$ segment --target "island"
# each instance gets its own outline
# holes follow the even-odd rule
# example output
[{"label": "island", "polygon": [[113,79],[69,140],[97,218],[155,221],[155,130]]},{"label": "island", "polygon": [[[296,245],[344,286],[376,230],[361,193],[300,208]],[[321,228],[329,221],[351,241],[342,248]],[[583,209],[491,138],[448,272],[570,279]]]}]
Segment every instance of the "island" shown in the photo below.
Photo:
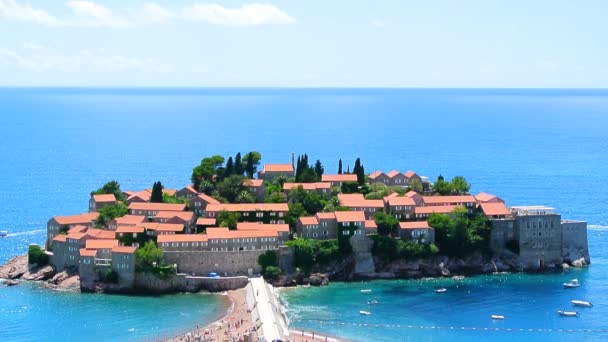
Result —
[{"label": "island", "polygon": [[580,267],[590,264],[586,221],[563,220],[555,209],[545,206],[507,206],[503,198],[487,193],[469,194],[470,185],[462,175],[448,180],[440,175],[434,182],[412,171],[367,172],[359,157],[344,170],[341,158],[334,174],[326,173],[322,161],[309,162],[307,153],[282,164],[261,164],[261,154],[255,151],[226,158],[218,155],[203,158],[194,168],[189,183],[181,189],[166,189],[159,180],[151,188],[138,191],[123,191],[117,181],[110,181],[91,193],[87,213],[53,217],[48,221],[46,246],[30,245],[28,255],[17,257],[0,269],[0,276],[15,284],[14,279],[43,280],[50,287],[76,287],[83,292],[146,293],[194,292],[203,290],[215,292],[247,288],[248,297],[266,286],[322,285],[335,281],[449,276],[501,272],[538,271],[569,267]]}]

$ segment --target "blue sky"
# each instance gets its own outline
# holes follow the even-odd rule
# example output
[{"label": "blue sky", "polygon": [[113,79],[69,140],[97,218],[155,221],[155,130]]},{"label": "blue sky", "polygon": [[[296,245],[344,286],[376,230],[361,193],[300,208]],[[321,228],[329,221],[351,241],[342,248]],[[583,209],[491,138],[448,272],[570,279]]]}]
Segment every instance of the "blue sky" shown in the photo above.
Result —
[{"label": "blue sky", "polygon": [[608,47],[606,36],[608,29],[608,1],[530,0],[361,1],[313,0],[254,2],[209,0],[173,1],[64,1],[0,0],[0,85],[69,86],[148,86],[325,87],[527,87],[608,88]]}]

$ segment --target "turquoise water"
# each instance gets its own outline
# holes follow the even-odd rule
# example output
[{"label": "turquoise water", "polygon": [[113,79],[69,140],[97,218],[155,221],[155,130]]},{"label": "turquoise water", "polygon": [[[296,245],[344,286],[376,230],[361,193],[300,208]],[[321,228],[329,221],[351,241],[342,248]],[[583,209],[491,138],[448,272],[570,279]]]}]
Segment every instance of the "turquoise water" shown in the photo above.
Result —
[{"label": "turquoise water", "polygon": [[[597,305],[578,320],[557,320],[552,313],[569,302],[556,293],[564,275],[532,276],[516,288],[517,276],[495,289],[504,293],[493,303],[478,303],[456,290],[448,292],[442,299],[462,303],[455,308],[423,299],[434,285],[424,285],[401,296],[399,281],[389,302],[417,303],[415,313],[380,305],[369,320],[390,320],[403,316],[438,325],[460,319],[462,313],[474,323],[484,324],[491,310],[513,317],[497,324],[582,325],[603,328],[605,324],[592,316],[604,314],[608,300],[601,297],[608,272],[601,262],[606,257],[608,186],[608,90],[522,90],[262,89],[37,89],[1,88],[0,93],[0,230],[10,230],[9,237],[0,238],[0,263],[25,251],[29,242],[43,243],[47,219],[54,215],[86,212],[89,192],[108,180],[117,179],[125,189],[149,188],[158,179],[167,187],[178,188],[188,183],[192,167],[208,154],[229,155],[254,149],[262,152],[264,162],[289,162],[291,153],[307,153],[313,159],[322,159],[328,172],[336,172],[338,159],[343,158],[345,168],[360,156],[367,170],[412,169],[429,177],[463,175],[473,184],[472,190],[499,194],[511,205],[543,204],[555,207],[567,218],[587,220],[593,228],[590,235],[593,266],[579,275],[586,280],[580,292]],[[169,330],[211,321],[224,306],[209,299],[199,305],[187,305],[194,297],[169,296],[149,298],[61,294],[23,287],[0,289],[0,317],[0,340],[16,340],[23,335],[11,327],[27,328],[31,336],[44,336],[51,326],[74,327],[74,339],[106,340],[128,338],[128,330],[143,334],[151,320]],[[546,290],[547,301],[537,307],[548,312],[546,321],[536,310],[519,317],[508,310]],[[354,291],[352,305],[336,299],[326,312],[359,312],[359,294]],[[318,325],[319,330],[357,337],[369,330],[357,327]],[[495,279],[475,278],[466,287],[474,292],[492,285]],[[388,340],[409,331],[373,330],[373,338]],[[294,312],[318,301],[292,298],[289,303]],[[198,317],[183,318],[174,313],[169,320],[163,311],[188,313],[204,309]],[[433,331],[409,332],[420,338],[445,336]],[[114,314],[128,309],[131,322]],[[571,335],[555,333],[550,337],[569,340]],[[489,336],[485,333],[465,333],[479,339]],[[354,286],[337,284],[321,291]],[[293,319],[296,326],[307,327],[309,323]],[[34,304],[40,305],[37,310],[24,309]],[[87,325],[73,317],[86,317]],[[93,329],[93,322],[101,322],[101,328]],[[96,303],[94,312],[87,301]]]}]

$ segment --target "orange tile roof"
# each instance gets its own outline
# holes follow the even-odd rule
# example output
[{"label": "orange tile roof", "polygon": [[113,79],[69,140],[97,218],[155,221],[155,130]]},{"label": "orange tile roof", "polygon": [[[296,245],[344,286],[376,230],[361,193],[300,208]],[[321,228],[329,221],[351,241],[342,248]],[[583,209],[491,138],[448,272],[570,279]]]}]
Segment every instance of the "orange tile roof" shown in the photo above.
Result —
[{"label": "orange tile roof", "polygon": [[145,229],[144,227],[138,226],[118,226],[115,232],[118,233],[144,233]]},{"label": "orange tile roof", "polygon": [[149,201],[151,197],[151,191],[146,189],[135,193],[133,195],[129,196],[127,200],[129,201],[137,197],[141,198],[144,201]]},{"label": "orange tile roof", "polygon": [[130,190],[125,190],[127,191],[123,191],[123,195],[128,198],[129,197],[135,194],[135,192]]},{"label": "orange tile roof", "polygon": [[159,223],[153,222],[145,222],[140,225],[141,226],[148,230],[158,231],[169,232],[180,232],[184,230],[184,225],[180,224]]},{"label": "orange tile roof", "polygon": [[74,232],[69,234],[65,237],[68,239],[79,240],[87,236],[88,234],[85,232]]},{"label": "orange tile roof", "polygon": [[413,191],[410,191],[406,193],[405,196],[408,197],[413,197],[419,195],[417,192]]},{"label": "orange tile roof", "polygon": [[445,213],[450,213],[456,208],[458,208],[462,206],[450,205],[446,205],[444,206],[436,206],[416,207],[415,210],[415,214],[425,214],[440,213],[447,214]]},{"label": "orange tile roof", "polygon": [[79,250],[79,252],[81,257],[95,257],[97,251],[93,249],[87,249],[83,248]]},{"label": "orange tile roof", "polygon": [[176,217],[178,217],[186,221],[188,221],[192,220],[194,216],[194,212],[188,211],[159,211],[155,216],[155,218],[163,218],[170,219]]},{"label": "orange tile roof", "polygon": [[209,204],[206,209],[207,212],[218,212],[224,210],[231,212],[247,212],[264,211],[287,212],[289,209],[287,203],[241,203],[237,204]]},{"label": "orange tile roof", "polygon": [[511,215],[511,213],[507,208],[504,203],[498,202],[500,203],[481,203],[480,205],[483,212],[486,216],[500,216],[504,215],[506,216]]},{"label": "orange tile roof", "polygon": [[196,224],[197,225],[204,225],[211,226],[216,224],[216,219],[214,218],[203,218],[201,217],[197,219]]},{"label": "orange tile roof", "polygon": [[411,178],[417,175],[416,174],[414,171],[407,171],[405,174],[406,178]]},{"label": "orange tile roof", "polygon": [[365,200],[364,195],[359,193],[347,194],[343,194],[341,193],[337,195],[339,201],[361,200]]},{"label": "orange tile roof", "polygon": [[184,211],[186,206],[183,204],[158,203],[138,202],[133,202],[127,207],[131,210],[157,211]]},{"label": "orange tile roof", "polygon": [[340,201],[340,205],[342,206],[354,208],[384,208],[384,204],[383,200],[348,200],[344,201]]},{"label": "orange tile roof", "polygon": [[386,203],[387,202],[389,206],[415,206],[416,202],[410,197],[388,197],[390,198],[386,198]]},{"label": "orange tile roof", "polygon": [[322,182],[356,182],[357,180],[357,175],[353,174],[323,174],[321,178]]},{"label": "orange tile roof", "polygon": [[116,246],[112,248],[112,253],[123,253],[132,254],[136,252],[137,247],[131,246]]},{"label": "orange tile roof", "polygon": [[299,218],[299,222],[303,225],[318,225],[319,223],[317,217],[313,216],[309,216],[311,217],[301,217]]},{"label": "orange tile roof", "polygon": [[237,224],[237,230],[272,230],[278,232],[289,232],[289,224],[266,224],[254,222],[241,222]]},{"label": "orange tile roof", "polygon": [[99,214],[100,213],[94,212],[90,213],[85,213],[77,215],[67,216],[56,216],[52,218],[60,225],[64,225],[87,224],[91,224],[94,220],[98,218]]},{"label": "orange tile roof", "polygon": [[389,172],[386,174],[389,178],[392,178],[400,174],[400,172],[396,170],[393,170]]},{"label": "orange tile roof", "polygon": [[245,238],[268,237],[276,237],[278,232],[271,230],[230,230],[227,228],[207,228],[206,234],[209,239],[226,239]]},{"label": "orange tile roof", "polygon": [[60,234],[56,236],[53,239],[53,241],[66,242],[67,236],[67,235]]},{"label": "orange tile roof", "polygon": [[95,202],[99,203],[112,202],[116,202],[116,198],[114,194],[100,194],[98,195],[94,195],[92,196]]},{"label": "orange tile roof", "polygon": [[171,242],[208,242],[208,237],[203,234],[176,234],[174,235],[162,235],[158,236],[157,241],[158,243]]},{"label": "orange tile roof", "polygon": [[289,183],[285,182],[283,186],[283,190],[286,191],[294,189],[299,187],[300,185],[305,190],[315,190],[328,189],[332,188],[330,183],[319,182],[315,183]]},{"label": "orange tile roof", "polygon": [[197,198],[201,200],[202,200],[208,204],[221,204],[221,202],[212,197],[205,194],[199,194],[199,195],[194,198]]},{"label": "orange tile roof", "polygon": [[322,220],[335,219],[336,217],[334,212],[318,212],[316,215],[317,219]]},{"label": "orange tile roof", "polygon": [[116,246],[118,246],[118,240],[106,240],[90,239],[86,241],[86,249],[110,249]]},{"label": "orange tile roof", "polygon": [[263,185],[263,180],[261,179],[246,179],[243,181],[243,185],[247,187],[259,187]]},{"label": "orange tile roof", "polygon": [[431,228],[428,224],[428,222],[426,221],[417,221],[415,222],[400,222],[399,225],[400,229],[416,229]]},{"label": "orange tile roof", "polygon": [[191,193],[197,194],[198,193],[196,189],[192,186],[194,185],[188,185],[186,186],[179,191],[181,191],[185,190]]},{"label": "orange tile roof", "polygon": [[162,192],[170,196],[175,196],[177,192],[177,190],[175,189],[163,189]]},{"label": "orange tile roof", "polygon": [[113,231],[99,229],[91,228],[84,233],[96,239],[114,239],[115,237],[115,232]]},{"label": "orange tile roof", "polygon": [[335,213],[336,219],[339,223],[346,222],[363,222],[367,219],[365,219],[365,214],[361,211],[336,211]]},{"label": "orange tile roof", "polygon": [[385,174],[381,171],[378,170],[376,171],[371,174],[370,174],[368,178],[373,180],[374,179],[378,178],[380,176]]},{"label": "orange tile roof", "polygon": [[423,196],[423,200],[426,205],[433,204],[446,204],[467,203],[477,203],[474,197],[470,195],[462,195],[460,196]]},{"label": "orange tile roof", "polygon": [[373,220],[366,220],[364,224],[365,228],[368,229],[376,229],[378,228],[376,222]]},{"label": "orange tile roof", "polygon": [[76,225],[69,229],[67,233],[69,234],[74,233],[82,232],[86,231],[87,227],[82,225]]},{"label": "orange tile roof", "polygon": [[292,164],[264,164],[264,172],[293,172],[294,170]]},{"label": "orange tile roof", "polygon": [[487,202],[497,199],[502,202],[502,199],[499,198],[495,195],[490,194],[483,192],[480,193],[474,196],[478,202]]},{"label": "orange tile roof", "polygon": [[124,215],[126,216],[119,217],[114,219],[116,223],[117,227],[119,225],[135,225],[144,221],[145,221],[145,216],[141,215]]}]

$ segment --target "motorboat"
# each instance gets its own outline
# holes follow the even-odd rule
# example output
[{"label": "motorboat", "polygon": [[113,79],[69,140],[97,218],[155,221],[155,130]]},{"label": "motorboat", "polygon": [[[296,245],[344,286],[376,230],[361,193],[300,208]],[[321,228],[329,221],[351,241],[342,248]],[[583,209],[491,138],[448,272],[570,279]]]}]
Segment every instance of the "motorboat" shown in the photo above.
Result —
[{"label": "motorboat", "polygon": [[445,288],[438,288],[440,289],[436,289],[435,292],[438,293],[443,293],[447,292],[447,289]]},{"label": "motorboat", "polygon": [[368,305],[373,305],[378,304],[378,301],[375,299],[372,300],[367,302]]},{"label": "motorboat", "polygon": [[594,305],[590,302],[581,300],[572,300],[571,303],[576,306],[585,307],[591,307]]},{"label": "motorboat", "polygon": [[371,312],[367,311],[360,310],[362,311],[358,312],[362,315],[369,316],[367,315],[371,315]]},{"label": "motorboat", "polygon": [[504,316],[500,315],[491,315],[491,318],[494,320],[504,320],[505,318]]},{"label": "motorboat", "polygon": [[564,288],[576,288],[581,286],[578,280],[579,279],[573,279],[569,282],[565,283],[563,283]]},{"label": "motorboat", "polygon": [[8,231],[0,231],[0,237],[4,237],[8,235]]},{"label": "motorboat", "polygon": [[570,317],[576,317],[578,316],[578,312],[572,311],[564,311],[560,310],[556,312],[561,316]]},{"label": "motorboat", "polygon": [[362,293],[370,293],[373,291],[370,289],[363,289],[359,291]]}]

